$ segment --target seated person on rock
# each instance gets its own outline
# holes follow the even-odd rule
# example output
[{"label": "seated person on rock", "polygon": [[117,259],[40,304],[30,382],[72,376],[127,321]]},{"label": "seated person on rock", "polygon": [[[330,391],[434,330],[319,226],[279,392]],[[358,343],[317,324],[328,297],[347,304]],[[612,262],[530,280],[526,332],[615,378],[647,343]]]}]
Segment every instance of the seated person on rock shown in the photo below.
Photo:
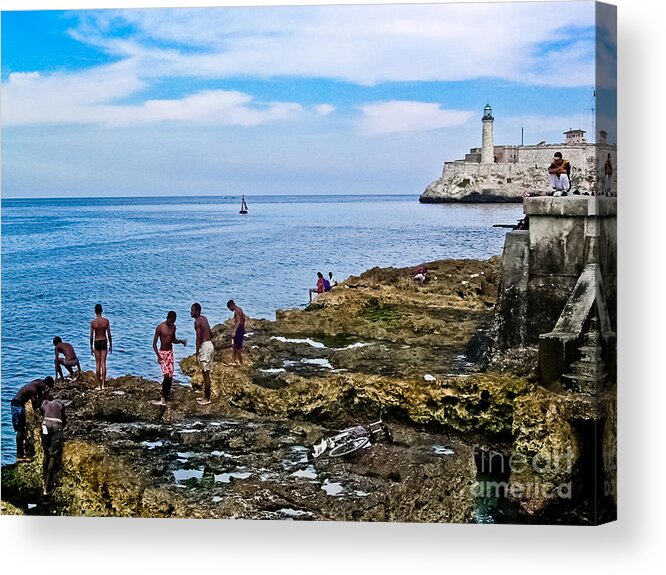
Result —
[{"label": "seated person on rock", "polygon": [[417,268],[415,275],[413,279],[421,283],[423,283],[427,278],[426,276],[427,272],[426,267],[422,265]]},{"label": "seated person on rock", "polygon": [[333,272],[329,271],[328,273],[329,279],[330,288],[332,289],[337,286],[338,286],[338,282],[336,278],[333,276]]},{"label": "seated person on rock", "polygon": [[317,272],[317,278],[316,288],[309,288],[309,294],[310,302],[314,301],[313,300],[313,293],[315,296],[322,293],[325,291],[324,277],[322,272]]}]

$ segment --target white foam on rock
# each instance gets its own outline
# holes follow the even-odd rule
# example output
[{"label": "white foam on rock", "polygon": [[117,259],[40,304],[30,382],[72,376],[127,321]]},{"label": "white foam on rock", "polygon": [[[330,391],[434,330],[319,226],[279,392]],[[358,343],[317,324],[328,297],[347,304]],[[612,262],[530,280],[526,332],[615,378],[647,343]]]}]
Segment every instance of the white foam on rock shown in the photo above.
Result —
[{"label": "white foam on rock", "polygon": [[338,351],[342,351],[351,349],[360,348],[372,345],[371,343],[363,342],[355,342],[357,343],[350,344],[342,348],[337,348],[334,350]]},{"label": "white foam on rock", "polygon": [[299,365],[313,365],[329,369],[333,369],[333,367],[327,359],[321,358],[317,358],[311,359],[305,358],[298,361],[288,360],[284,360],[283,364],[285,368],[292,368]]},{"label": "white foam on rock", "polygon": [[310,464],[307,468],[298,470],[290,474],[295,477],[306,479],[317,479],[317,474],[316,469]]},{"label": "white foam on rock", "polygon": [[289,508],[280,508],[277,512],[281,514],[286,516],[291,517],[310,516],[312,514],[307,511]]},{"label": "white foam on rock", "polygon": [[344,489],[341,483],[337,482],[330,482],[326,479],[322,485],[321,489],[325,491],[327,495],[332,496],[338,496],[343,495]]},{"label": "white foam on rock", "polygon": [[218,474],[214,476],[215,483],[231,483],[231,479],[240,480],[246,479],[252,476],[251,472],[236,471],[234,472]]},{"label": "white foam on rock", "polygon": [[203,469],[179,469],[172,472],[176,482],[181,482],[186,481],[190,479],[194,479],[199,480],[203,477],[204,471]]},{"label": "white foam on rock", "polygon": [[237,458],[237,456],[226,452],[218,450],[214,450],[209,454],[216,457],[222,457],[226,458],[235,459]]},{"label": "white foam on rock", "polygon": [[301,362],[305,364],[311,365],[315,365],[329,369],[334,369],[330,362],[326,359],[320,358],[316,358],[314,359],[302,359]]},{"label": "white foam on rock", "polygon": [[149,449],[153,449],[157,447],[161,447],[164,445],[163,441],[157,441],[153,442],[145,441],[141,444]]},{"label": "white foam on rock", "polygon": [[284,343],[301,343],[309,345],[314,348],[325,349],[326,347],[323,343],[307,338],[288,338],[281,336],[274,336],[270,338]]}]

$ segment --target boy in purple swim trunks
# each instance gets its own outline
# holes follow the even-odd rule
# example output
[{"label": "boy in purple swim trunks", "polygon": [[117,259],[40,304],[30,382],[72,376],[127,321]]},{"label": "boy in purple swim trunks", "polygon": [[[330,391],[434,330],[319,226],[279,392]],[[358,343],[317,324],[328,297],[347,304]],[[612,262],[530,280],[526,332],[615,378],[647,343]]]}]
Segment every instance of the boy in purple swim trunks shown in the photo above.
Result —
[{"label": "boy in purple swim trunks", "polygon": [[243,365],[242,353],[244,334],[245,336],[245,323],[246,317],[243,311],[233,300],[228,300],[227,305],[228,309],[234,313],[234,329],[232,339],[233,361],[238,363],[239,365]]}]

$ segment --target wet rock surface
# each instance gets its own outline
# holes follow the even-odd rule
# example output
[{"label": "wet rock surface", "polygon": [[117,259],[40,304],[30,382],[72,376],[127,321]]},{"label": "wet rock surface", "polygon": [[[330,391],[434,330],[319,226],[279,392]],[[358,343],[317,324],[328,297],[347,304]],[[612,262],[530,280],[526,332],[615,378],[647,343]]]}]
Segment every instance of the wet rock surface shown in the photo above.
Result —
[{"label": "wet rock surface", "polygon": [[209,413],[190,413],[197,408],[192,389],[177,388],[172,409],[150,405],[152,387],[144,380],[129,377],[110,381],[108,390],[101,393],[71,383],[59,389],[59,395],[76,414],[67,431],[68,438],[58,490],[46,501],[39,493],[40,460],[3,469],[3,498],[12,502],[6,509],[27,514],[65,513],[72,515],[289,519],[302,520],[435,521],[467,522],[471,519],[475,470],[470,448],[442,434],[427,433],[393,423],[394,441],[375,444],[345,458],[311,457],[311,444],[334,431],[315,424],[285,420],[277,421],[237,414],[233,417],[223,416],[213,408]]},{"label": "wet rock surface", "polygon": [[[190,380],[173,385],[169,407],[158,406],[160,383],[128,375],[111,381],[106,392],[96,392],[90,372],[80,382],[60,384],[55,395],[67,402],[70,416],[62,470],[54,496],[41,498],[41,461],[2,468],[3,502],[10,513],[69,515],[443,522],[492,522],[493,516],[478,510],[478,448],[533,457],[545,448],[556,451],[573,445],[572,466],[577,467],[588,449],[579,429],[591,419],[594,406],[545,392],[535,384],[532,349],[513,350],[501,357],[488,355],[497,290],[499,258],[484,261],[450,260],[428,263],[428,281],[417,283],[411,269],[374,269],[346,281],[302,310],[278,310],[274,321],[248,319],[243,366],[231,363],[231,322],[214,327],[215,358],[211,374],[212,404],[198,406],[202,378],[195,356],[183,360],[180,367]],[[381,414],[392,430],[395,442],[374,444],[347,457],[311,459],[310,447],[322,437],[346,426],[374,422]],[[516,474],[499,478],[511,485],[529,482],[540,487],[539,494],[520,501],[507,521],[543,520],[551,502],[546,495],[572,475],[557,469],[549,474]],[[583,522],[574,510],[571,522]]]},{"label": "wet rock surface", "polygon": [[[497,415],[489,403],[478,410],[478,398],[498,394],[510,405],[512,393],[478,373],[474,358],[467,355],[469,343],[487,330],[493,310],[497,258],[485,262],[453,260],[428,264],[428,281],[416,283],[411,269],[374,269],[324,294],[304,310],[277,311],[275,321],[248,320],[244,366],[231,365],[230,323],[214,327],[215,362],[212,373],[213,402],[204,408],[196,403],[202,376],[193,356],[180,363],[191,382],[174,386],[169,407],[158,406],[159,383],[130,376],[111,380],[105,392],[95,392],[92,374],[86,373],[82,381],[59,385],[56,396],[67,402],[70,419],[59,487],[48,501],[39,496],[40,461],[3,468],[3,499],[27,514],[50,514],[170,517],[237,517],[265,519],[472,522],[476,471],[471,447],[455,439],[457,430],[483,429],[501,435],[511,423],[491,424]],[[377,443],[343,458],[311,457],[310,447],[319,439],[347,425],[374,421],[382,413],[395,435],[392,443]]]}]

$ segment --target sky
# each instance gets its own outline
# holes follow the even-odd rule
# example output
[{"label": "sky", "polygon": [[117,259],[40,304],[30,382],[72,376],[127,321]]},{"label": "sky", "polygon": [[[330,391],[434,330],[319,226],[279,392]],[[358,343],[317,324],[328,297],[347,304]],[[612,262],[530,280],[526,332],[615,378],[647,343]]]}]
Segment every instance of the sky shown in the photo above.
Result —
[{"label": "sky", "polygon": [[616,37],[596,19],[593,1],[560,3],[546,2],[165,8],[124,6],[106,9],[68,9],[27,10],[2,8],[2,197],[30,197],[281,194],[419,194],[442,173],[443,162],[462,158],[469,149],[480,145],[483,106],[493,106],[495,144],[562,142],[564,130],[582,127],[592,141],[598,129],[605,129],[615,142],[615,124],[610,120],[594,129],[595,94],[613,94]]}]

